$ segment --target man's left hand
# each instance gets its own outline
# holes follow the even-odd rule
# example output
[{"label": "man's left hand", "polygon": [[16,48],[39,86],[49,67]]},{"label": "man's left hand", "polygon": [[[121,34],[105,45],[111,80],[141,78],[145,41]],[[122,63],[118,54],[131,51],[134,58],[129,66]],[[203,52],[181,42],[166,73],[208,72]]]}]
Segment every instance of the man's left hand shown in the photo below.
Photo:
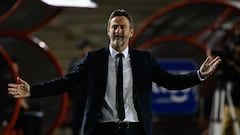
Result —
[{"label": "man's left hand", "polygon": [[217,67],[220,63],[222,61],[220,57],[218,56],[214,58],[215,57],[209,56],[208,56],[201,66],[200,69],[200,73],[203,78],[206,78],[213,74]]}]

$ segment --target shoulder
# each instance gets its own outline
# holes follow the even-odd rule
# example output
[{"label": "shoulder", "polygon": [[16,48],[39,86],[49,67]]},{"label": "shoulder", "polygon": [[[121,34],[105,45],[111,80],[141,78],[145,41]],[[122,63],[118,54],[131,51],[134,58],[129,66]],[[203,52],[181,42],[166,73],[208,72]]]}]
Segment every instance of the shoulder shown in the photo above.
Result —
[{"label": "shoulder", "polygon": [[146,51],[143,50],[139,50],[132,48],[129,49],[131,55],[138,57],[152,57],[150,53]]},{"label": "shoulder", "polygon": [[106,48],[102,48],[98,49],[88,52],[88,55],[99,55],[108,54],[108,49]]},{"label": "shoulder", "polygon": [[88,60],[98,61],[104,59],[108,58],[109,54],[109,52],[107,48],[102,48],[88,52],[87,56],[85,58]]}]

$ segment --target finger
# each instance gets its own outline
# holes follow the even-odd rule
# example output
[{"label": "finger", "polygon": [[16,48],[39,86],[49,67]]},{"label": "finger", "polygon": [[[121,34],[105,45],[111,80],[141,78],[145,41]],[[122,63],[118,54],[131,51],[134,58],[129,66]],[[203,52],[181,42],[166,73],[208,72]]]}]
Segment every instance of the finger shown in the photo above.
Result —
[{"label": "finger", "polygon": [[18,98],[23,97],[17,92],[10,92],[8,93],[14,97],[14,98]]},{"label": "finger", "polygon": [[25,84],[26,82],[19,77],[17,77],[17,79],[18,83],[22,83]]},{"label": "finger", "polygon": [[208,56],[203,63],[205,66],[208,62],[209,64],[209,62],[211,58],[211,56]]},{"label": "finger", "polygon": [[214,58],[211,62],[215,63],[215,62],[219,60],[221,58],[218,56]]},{"label": "finger", "polygon": [[219,56],[215,57],[209,64],[211,66],[215,66],[219,64],[221,60]]},{"label": "finger", "polygon": [[17,95],[19,93],[16,91],[9,91],[8,93],[12,95]]},{"label": "finger", "polygon": [[13,83],[9,83],[8,86],[9,87],[15,88],[19,85]]},{"label": "finger", "polygon": [[15,95],[12,97],[17,98],[22,98],[21,95]]},{"label": "finger", "polygon": [[19,93],[17,92],[10,92],[8,93],[14,97],[14,98],[18,98],[21,97]]},{"label": "finger", "polygon": [[17,89],[15,88],[8,88],[8,91],[17,91]]}]

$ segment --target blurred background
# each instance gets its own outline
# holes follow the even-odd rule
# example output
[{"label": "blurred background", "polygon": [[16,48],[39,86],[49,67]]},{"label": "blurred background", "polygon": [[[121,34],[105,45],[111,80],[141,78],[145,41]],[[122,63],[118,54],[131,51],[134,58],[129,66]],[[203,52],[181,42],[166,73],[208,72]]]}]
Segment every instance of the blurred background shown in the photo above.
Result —
[{"label": "blurred background", "polygon": [[[71,60],[78,55],[78,43],[83,39],[88,39],[91,43],[91,49],[97,49],[108,45],[108,38],[106,32],[107,20],[111,12],[115,9],[125,9],[132,15],[135,25],[135,34],[131,41],[131,46],[138,49],[149,51],[158,60],[160,65],[170,72],[181,73],[197,69],[206,56],[206,51],[207,45],[218,29],[224,28],[229,29],[234,19],[239,18],[240,12],[240,2],[237,0],[135,0],[124,0],[118,1],[104,0],[98,1],[82,0],[74,0],[63,3],[54,3],[54,0],[2,0],[0,3],[0,53],[1,75],[0,82],[1,86],[0,93],[0,135],[24,135],[21,127],[17,127],[22,113],[24,114],[22,105],[25,101],[31,108],[30,113],[35,115],[38,123],[40,120],[42,123],[37,130],[41,130],[41,135],[70,135],[70,121],[69,98],[68,93],[61,95],[50,97],[30,100],[16,99],[9,97],[6,91],[6,83],[16,81],[16,76],[20,76],[31,83],[39,82],[51,79],[58,76],[62,76],[68,72]],[[170,92],[159,86],[153,85],[153,93],[152,97],[153,105],[153,125],[154,135],[175,135],[180,133],[182,135],[206,135],[209,127],[212,98],[213,93],[215,89],[215,78],[209,78],[204,84],[178,92]],[[12,66],[17,63],[18,69]]]}]

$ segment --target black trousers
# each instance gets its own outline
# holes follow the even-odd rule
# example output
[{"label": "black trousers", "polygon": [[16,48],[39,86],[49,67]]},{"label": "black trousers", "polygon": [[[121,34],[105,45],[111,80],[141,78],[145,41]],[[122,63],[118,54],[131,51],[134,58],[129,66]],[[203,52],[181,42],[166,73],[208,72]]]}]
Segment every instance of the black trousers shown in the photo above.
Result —
[{"label": "black trousers", "polygon": [[93,135],[146,135],[144,131],[144,129],[142,123],[138,122],[125,122],[121,123],[111,122],[106,122],[108,123],[104,123],[98,124],[96,129]]},{"label": "black trousers", "polygon": [[19,118],[15,126],[15,129],[18,130],[22,130],[22,134],[25,135],[41,135],[42,133],[42,117],[39,117],[30,115],[20,114]]}]

